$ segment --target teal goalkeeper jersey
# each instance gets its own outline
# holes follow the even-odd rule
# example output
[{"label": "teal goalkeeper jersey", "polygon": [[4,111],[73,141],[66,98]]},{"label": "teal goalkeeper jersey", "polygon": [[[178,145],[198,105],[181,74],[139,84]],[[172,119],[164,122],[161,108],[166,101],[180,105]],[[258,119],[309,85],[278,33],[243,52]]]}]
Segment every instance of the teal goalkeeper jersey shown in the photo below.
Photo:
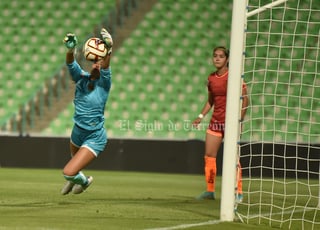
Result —
[{"label": "teal goalkeeper jersey", "polygon": [[[72,63],[67,65],[72,79],[76,84],[74,102],[75,110],[73,118],[76,125],[86,130],[94,130],[101,129],[104,125],[104,114],[105,106],[107,101],[111,86],[111,71],[110,67],[107,69],[100,69],[100,78],[94,81],[90,80],[90,74],[82,69],[76,60]],[[89,84],[93,84],[93,90],[89,90]]]}]

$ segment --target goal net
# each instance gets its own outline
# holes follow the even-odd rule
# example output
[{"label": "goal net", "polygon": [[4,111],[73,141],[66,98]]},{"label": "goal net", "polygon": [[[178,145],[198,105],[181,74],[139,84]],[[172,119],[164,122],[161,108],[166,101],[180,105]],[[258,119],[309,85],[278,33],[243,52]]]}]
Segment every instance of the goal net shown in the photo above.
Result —
[{"label": "goal net", "polygon": [[276,227],[294,229],[320,229],[319,179],[320,149],[320,44],[320,0],[290,0],[286,1],[258,0],[249,0],[247,18],[245,43],[244,78],[247,84],[250,103],[245,120],[243,123],[240,148],[240,158],[242,166],[244,197],[243,202],[238,205],[236,217],[247,223],[256,223]]}]

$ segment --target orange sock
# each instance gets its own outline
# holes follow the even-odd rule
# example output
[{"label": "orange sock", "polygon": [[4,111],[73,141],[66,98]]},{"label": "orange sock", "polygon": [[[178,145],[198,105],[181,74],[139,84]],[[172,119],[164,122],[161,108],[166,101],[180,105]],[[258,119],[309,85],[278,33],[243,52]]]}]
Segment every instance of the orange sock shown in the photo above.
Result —
[{"label": "orange sock", "polygon": [[242,170],[240,162],[238,162],[237,171],[237,176],[236,174],[237,182],[237,192],[238,194],[242,194],[243,193],[242,188]]},{"label": "orange sock", "polygon": [[217,171],[216,166],[216,158],[212,157],[205,156],[205,175],[207,186],[207,191],[209,192],[213,192],[215,191],[215,187],[216,171]]}]

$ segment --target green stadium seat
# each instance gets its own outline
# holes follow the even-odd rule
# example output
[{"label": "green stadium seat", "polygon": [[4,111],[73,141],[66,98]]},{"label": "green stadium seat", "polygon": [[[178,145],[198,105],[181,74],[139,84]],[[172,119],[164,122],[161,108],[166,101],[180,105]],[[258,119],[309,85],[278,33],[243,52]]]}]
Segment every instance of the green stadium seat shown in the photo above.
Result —
[{"label": "green stadium seat", "polygon": [[[174,131],[166,129],[155,132],[144,132],[136,130],[121,131],[117,125],[120,120],[126,119],[133,124],[140,119],[151,121],[156,120],[164,122],[171,120],[181,126],[183,120],[192,120],[201,109],[207,97],[205,84],[207,76],[212,70],[211,57],[213,47],[217,45],[228,45],[229,41],[226,39],[225,28],[230,28],[231,10],[232,4],[227,4],[222,0],[211,1],[205,0],[188,4],[160,0],[138,25],[131,35],[124,41],[122,45],[113,55],[112,67],[113,73],[113,85],[106,111],[107,119],[106,126],[111,137],[162,138],[204,138],[204,131],[187,131],[182,128]],[[95,2],[81,2],[72,0],[58,4],[53,1],[42,2],[38,1],[18,2],[19,6],[25,8],[30,21],[24,21],[22,25],[33,25],[30,27],[16,28],[23,33],[23,45],[19,55],[6,58],[5,54],[0,54],[0,62],[6,63],[10,60],[20,59],[23,64],[23,81],[29,90],[21,92],[21,85],[11,82],[9,76],[12,66],[7,65],[3,74],[0,73],[0,84],[11,91],[16,93],[12,97],[17,97],[17,102],[28,101],[37,89],[41,89],[45,80],[50,79],[64,63],[64,48],[61,44],[61,37],[72,28],[77,28],[74,32],[79,35],[79,40],[83,40],[90,34],[98,19],[103,19],[108,8],[115,4],[113,1]],[[261,49],[255,50],[261,59],[256,59],[254,63],[259,70],[251,75],[246,76],[251,106],[247,114],[251,116],[250,127],[260,132],[257,138],[269,140],[274,136],[281,135],[270,130],[274,127],[294,127],[297,121],[288,121],[285,113],[295,114],[295,107],[300,103],[307,106],[313,103],[316,111],[320,106],[318,101],[311,101],[312,94],[300,83],[313,84],[314,78],[312,74],[301,77],[301,82],[291,82],[290,72],[276,72],[279,64],[285,70],[289,64],[294,72],[300,64],[283,60],[271,62],[267,67],[265,57],[277,57],[278,53],[266,47],[271,42],[278,44],[278,36],[261,36],[258,44],[263,45]],[[13,14],[14,5],[6,1],[1,1],[0,6],[4,9],[0,23],[3,34],[0,38],[0,42],[9,43],[12,35],[16,34],[16,30],[11,19]],[[72,108],[68,107],[44,132],[57,135],[62,134],[66,136],[72,127]],[[0,105],[10,102],[9,110],[0,112],[5,117],[16,112],[18,108],[14,108],[15,102],[7,100]],[[35,65],[47,52],[51,54],[44,61],[48,65]],[[318,116],[302,113],[300,119],[319,119]],[[264,83],[268,78],[277,74],[279,82]],[[276,119],[272,122],[263,121],[263,117],[276,114]],[[304,50],[296,49],[293,54],[298,57],[305,55]],[[308,61],[304,64],[306,68],[314,66],[316,62]],[[288,96],[288,89],[303,98]],[[284,49],[280,58],[288,58],[288,53]],[[310,60],[316,59],[316,53],[310,51]],[[274,98],[273,93],[284,94],[282,98]],[[260,28],[268,28],[268,23],[261,23]],[[249,36],[248,44],[257,44]],[[289,45],[293,42],[286,38],[283,42]],[[285,138],[294,138],[290,131]],[[226,12],[219,14],[212,14],[212,12]],[[253,65],[253,59],[246,64]],[[42,27],[40,31],[34,30],[38,27]],[[2,95],[11,95],[5,91]],[[273,25],[280,30],[279,25]],[[88,13],[87,8],[93,9]],[[46,44],[39,47],[39,43]],[[306,125],[301,129],[308,129]],[[255,51],[248,49],[249,53]],[[249,133],[246,138],[251,138]],[[74,9],[71,14],[70,8]],[[48,34],[49,38],[43,35]],[[310,128],[315,131],[314,127]]]},{"label": "green stadium seat", "polygon": [[[1,1],[0,4],[2,18],[0,22],[2,30],[2,34],[0,41],[4,44],[8,44],[5,48],[0,56],[0,63],[5,68],[1,77],[3,82],[9,82],[10,85],[5,85],[7,91],[16,92],[18,94],[12,94],[12,100],[7,110],[6,114],[15,114],[24,103],[27,103],[30,98],[34,96],[37,91],[41,90],[45,81],[49,80],[64,63],[64,55],[65,49],[61,43],[63,36],[72,28],[78,28],[76,30],[79,40],[92,32],[92,28],[96,25],[97,18],[103,18],[108,12],[115,4],[113,1],[107,1],[96,3],[81,2],[73,0],[61,3],[62,2],[48,1]],[[17,61],[21,62],[23,66],[20,74],[16,74],[17,69],[9,65]],[[10,47],[16,47],[17,42],[23,45],[18,47],[20,49],[13,52]],[[3,121],[0,125],[2,126],[8,118],[5,114],[0,120]],[[22,84],[28,85],[26,89],[20,90]],[[20,77],[12,83],[11,79]],[[90,6],[90,13],[86,10]],[[40,60],[42,64],[39,66]],[[70,15],[71,8],[73,9]],[[6,98],[1,99],[6,101]]]}]

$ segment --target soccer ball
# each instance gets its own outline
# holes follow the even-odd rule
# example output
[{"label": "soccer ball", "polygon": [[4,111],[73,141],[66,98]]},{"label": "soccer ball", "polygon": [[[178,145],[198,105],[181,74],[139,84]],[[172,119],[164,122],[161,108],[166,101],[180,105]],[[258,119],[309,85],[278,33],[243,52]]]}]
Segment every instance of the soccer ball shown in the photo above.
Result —
[{"label": "soccer ball", "polygon": [[87,60],[92,61],[96,61],[100,60],[106,56],[107,52],[107,50],[104,43],[101,39],[97,38],[89,38],[86,42],[83,49],[84,55],[86,59]]}]

